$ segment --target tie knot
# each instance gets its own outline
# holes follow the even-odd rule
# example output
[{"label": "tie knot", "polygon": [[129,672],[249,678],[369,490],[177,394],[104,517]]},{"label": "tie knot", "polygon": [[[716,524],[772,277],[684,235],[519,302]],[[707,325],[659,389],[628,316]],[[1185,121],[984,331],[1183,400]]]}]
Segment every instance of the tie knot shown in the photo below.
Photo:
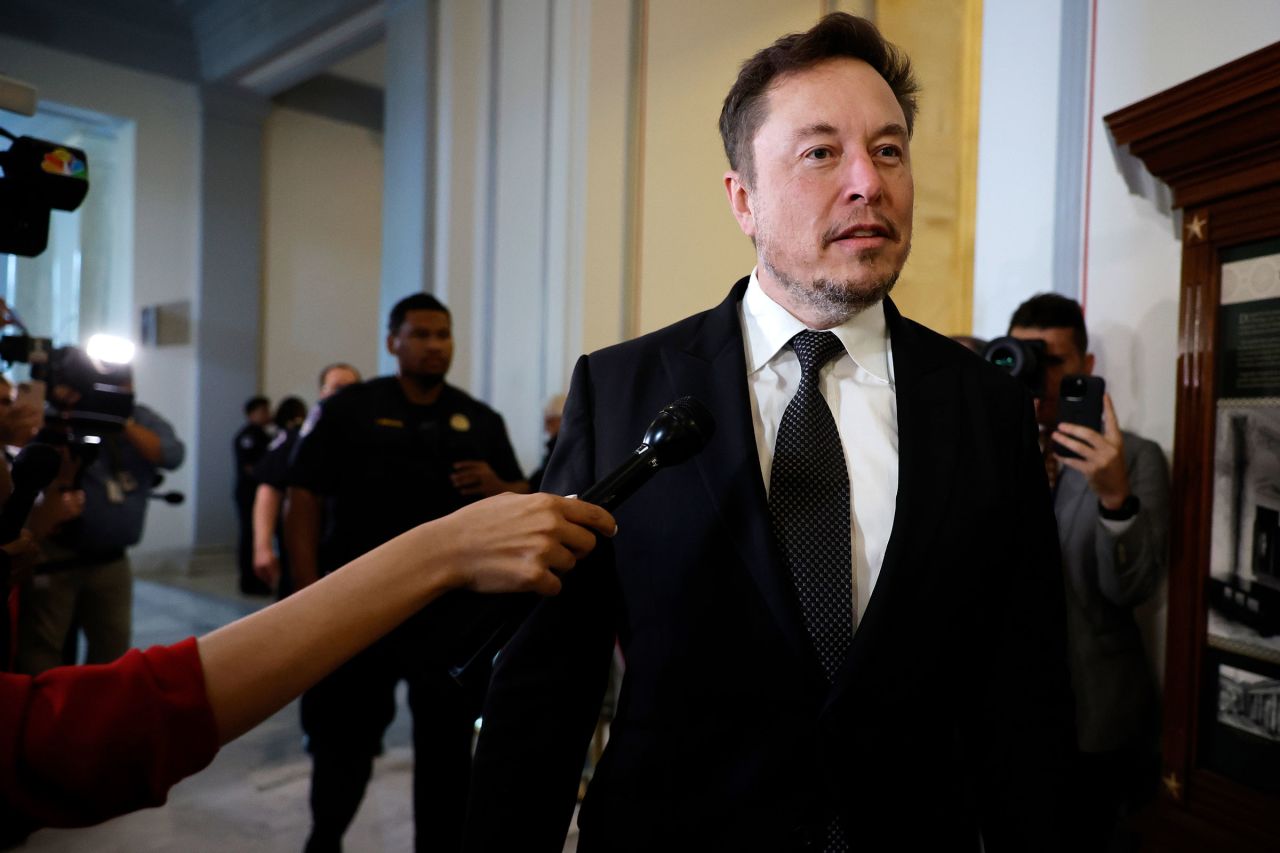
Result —
[{"label": "tie knot", "polygon": [[791,344],[801,364],[803,376],[814,376],[825,364],[844,351],[843,344],[833,332],[805,330],[798,333],[791,339]]}]

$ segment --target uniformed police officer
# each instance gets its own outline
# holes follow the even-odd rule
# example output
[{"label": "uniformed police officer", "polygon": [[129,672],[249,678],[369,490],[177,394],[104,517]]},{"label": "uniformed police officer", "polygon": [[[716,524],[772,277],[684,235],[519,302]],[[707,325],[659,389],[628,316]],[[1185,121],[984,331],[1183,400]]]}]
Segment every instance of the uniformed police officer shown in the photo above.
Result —
[{"label": "uniformed police officer", "polygon": [[267,594],[271,591],[253,572],[252,512],[256,485],[253,475],[254,467],[266,452],[272,438],[266,427],[271,421],[270,401],[265,397],[255,395],[244,404],[246,422],[234,437],[233,446],[236,468],[234,498],[237,508],[239,531],[237,559],[239,575],[239,586],[242,593],[253,595]]},{"label": "uniformed police officer", "polygon": [[[285,527],[286,542],[297,589],[418,524],[447,514],[476,499],[509,491],[528,492],[500,415],[444,381],[454,350],[448,309],[432,296],[420,292],[398,302],[390,313],[386,346],[398,363],[398,374],[351,385],[321,404],[304,425],[290,467]],[[302,721],[313,763],[309,851],[337,850],[363,796],[385,729],[395,714],[394,687],[400,678],[408,679],[415,748],[414,802],[417,850],[453,850],[459,847],[470,769],[470,743],[485,684],[471,682],[463,689],[448,676],[448,664],[457,662],[437,636],[427,640],[427,631],[442,632],[451,623],[448,597],[398,630],[303,696]],[[327,508],[326,530],[320,531],[322,499]]]}]

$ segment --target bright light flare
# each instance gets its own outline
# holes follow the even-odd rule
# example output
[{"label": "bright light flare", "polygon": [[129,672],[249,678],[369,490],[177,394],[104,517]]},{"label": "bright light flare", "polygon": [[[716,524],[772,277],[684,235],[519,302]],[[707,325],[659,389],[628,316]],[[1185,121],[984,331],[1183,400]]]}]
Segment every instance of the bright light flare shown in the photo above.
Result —
[{"label": "bright light flare", "polygon": [[104,334],[95,334],[87,341],[86,352],[92,358],[106,363],[119,364],[130,364],[134,357],[136,348],[133,342],[120,337]]}]

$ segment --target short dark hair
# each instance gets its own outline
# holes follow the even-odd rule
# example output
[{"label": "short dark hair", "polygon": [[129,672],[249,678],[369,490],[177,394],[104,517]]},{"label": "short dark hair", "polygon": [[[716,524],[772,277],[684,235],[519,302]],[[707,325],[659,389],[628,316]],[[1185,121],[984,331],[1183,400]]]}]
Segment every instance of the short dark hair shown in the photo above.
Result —
[{"label": "short dark hair", "polygon": [[357,381],[361,381],[362,378],[360,373],[356,368],[349,364],[344,362],[337,362],[326,365],[319,374],[318,386],[323,388],[328,375],[331,371],[341,369],[349,371],[356,377]]},{"label": "short dark hair", "polygon": [[402,299],[394,305],[390,312],[388,320],[388,332],[394,334],[399,330],[409,312],[417,310],[437,311],[449,315],[450,313],[447,307],[433,295],[420,291]]},{"label": "short dark hair", "polygon": [[287,428],[291,423],[305,419],[308,412],[306,404],[301,398],[294,396],[289,396],[278,404],[274,417],[275,424],[282,429]]},{"label": "short dark hair", "polygon": [[742,65],[737,78],[725,99],[719,121],[720,133],[731,168],[741,173],[748,184],[754,181],[753,139],[766,118],[765,97],[769,88],[780,76],[811,68],[827,60],[844,57],[862,60],[872,67],[888,84],[903,111],[909,136],[913,133],[919,87],[906,54],[885,39],[873,22],[842,12],[827,14],[810,31],[787,34],[755,54]]},{"label": "short dark hair", "polygon": [[243,409],[246,416],[251,414],[256,410],[260,408],[265,407],[269,409],[270,403],[267,397],[258,395],[250,398],[245,402]]},{"label": "short dark hair", "polygon": [[1034,296],[1022,303],[1015,311],[1010,320],[1009,328],[1019,327],[1038,329],[1067,328],[1072,330],[1074,342],[1080,355],[1085,355],[1088,351],[1088,335],[1081,306],[1074,300],[1056,293],[1042,293]]}]

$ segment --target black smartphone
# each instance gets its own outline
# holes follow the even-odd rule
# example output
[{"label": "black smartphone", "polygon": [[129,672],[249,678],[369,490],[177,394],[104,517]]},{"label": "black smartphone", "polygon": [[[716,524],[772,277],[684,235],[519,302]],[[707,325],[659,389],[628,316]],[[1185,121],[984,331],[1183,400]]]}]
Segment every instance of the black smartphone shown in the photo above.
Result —
[{"label": "black smartphone", "polygon": [[[1079,374],[1063,376],[1060,386],[1058,410],[1059,422],[1082,425],[1100,433],[1103,431],[1102,419],[1103,415],[1103,398],[1105,391],[1105,381],[1101,377]],[[1053,446],[1054,452],[1062,457],[1079,458],[1078,454],[1054,441]]]}]

